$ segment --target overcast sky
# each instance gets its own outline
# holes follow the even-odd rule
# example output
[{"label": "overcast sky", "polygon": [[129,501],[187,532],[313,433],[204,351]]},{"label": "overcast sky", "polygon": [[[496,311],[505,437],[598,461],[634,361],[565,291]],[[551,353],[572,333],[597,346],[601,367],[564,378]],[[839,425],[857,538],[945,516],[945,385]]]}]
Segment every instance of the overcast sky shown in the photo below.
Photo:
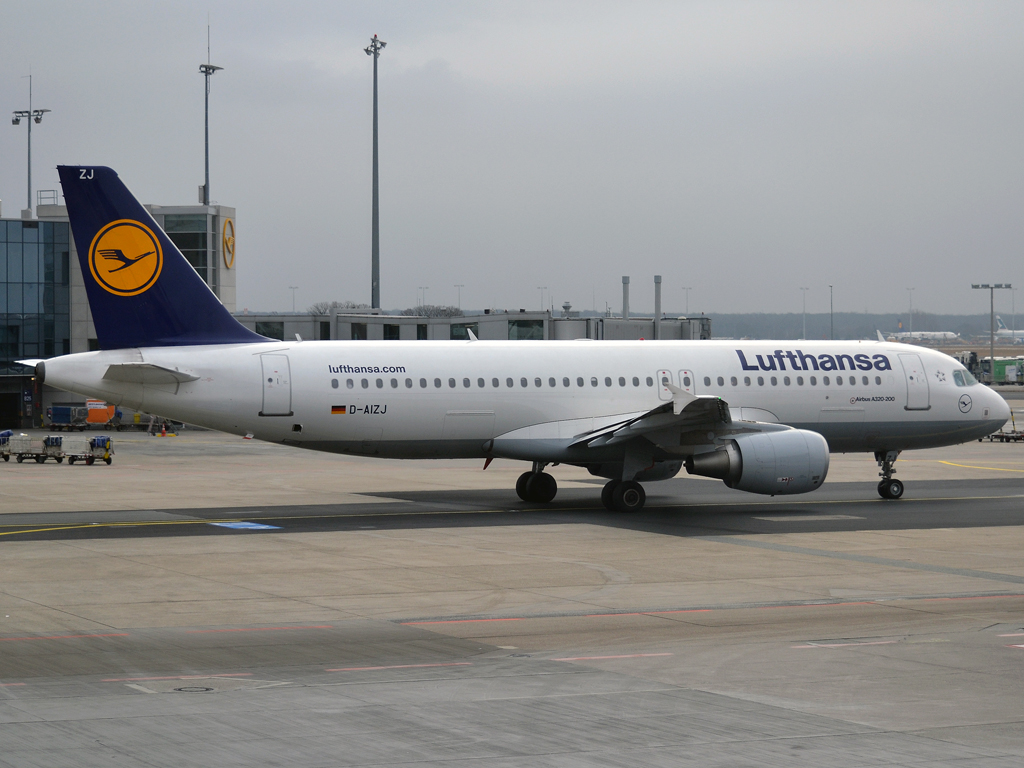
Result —
[{"label": "overcast sky", "polygon": [[[109,164],[144,203],[193,204],[203,177],[203,83],[197,65],[205,60],[207,13],[212,23],[212,62],[225,68],[213,78],[211,101],[211,191],[213,200],[238,208],[238,309],[289,310],[295,284],[299,309],[319,300],[369,301],[372,61],[362,50],[375,32],[388,44],[380,59],[381,294],[385,309],[412,306],[422,285],[429,303],[455,303],[459,283],[464,308],[538,308],[543,297],[584,309],[621,308],[621,275],[632,275],[632,308],[651,311],[654,273],[664,275],[665,309],[682,313],[688,285],[690,312],[800,311],[803,285],[809,312],[828,311],[828,283],[834,284],[836,311],[903,311],[912,286],[915,308],[942,313],[987,311],[987,292],[969,290],[971,282],[1024,280],[1024,2],[853,2],[536,2],[62,2],[5,0],[0,29],[0,112],[26,108],[29,66],[34,76],[34,107],[54,110],[33,131],[35,189],[58,189],[57,163]],[[0,198],[7,218],[25,206],[25,127],[0,122]]]}]

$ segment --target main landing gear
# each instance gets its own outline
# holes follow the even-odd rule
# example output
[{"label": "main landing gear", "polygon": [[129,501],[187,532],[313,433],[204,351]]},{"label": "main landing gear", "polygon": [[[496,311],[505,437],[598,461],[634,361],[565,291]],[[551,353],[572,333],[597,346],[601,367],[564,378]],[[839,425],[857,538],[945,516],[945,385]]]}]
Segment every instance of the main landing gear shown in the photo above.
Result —
[{"label": "main landing gear", "polygon": [[904,484],[899,480],[892,477],[895,472],[893,466],[900,452],[896,451],[875,451],[875,458],[882,471],[879,474],[882,479],[878,485],[878,493],[884,499],[895,500],[901,498],[904,492]]},{"label": "main landing gear", "polygon": [[627,513],[640,511],[645,504],[646,494],[641,484],[635,481],[625,481],[612,479],[602,488],[601,499],[604,506],[610,511],[615,511]]},{"label": "main landing gear", "polygon": [[542,462],[534,462],[533,471],[523,473],[516,482],[516,492],[523,501],[534,503],[547,503],[553,500],[557,492],[557,484],[553,476],[542,471],[546,464]]}]

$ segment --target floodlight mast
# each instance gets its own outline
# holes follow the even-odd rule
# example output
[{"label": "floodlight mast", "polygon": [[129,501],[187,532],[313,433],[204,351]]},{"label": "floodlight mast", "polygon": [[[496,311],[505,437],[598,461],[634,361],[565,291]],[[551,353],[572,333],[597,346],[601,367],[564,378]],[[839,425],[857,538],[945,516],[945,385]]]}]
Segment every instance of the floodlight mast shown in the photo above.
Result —
[{"label": "floodlight mast", "polygon": [[381,50],[386,46],[386,42],[379,40],[376,33],[371,40],[370,45],[364,49],[366,54],[373,57],[373,119],[372,142],[372,217],[371,270],[371,308],[380,309],[380,276],[379,253],[379,192],[378,169],[378,99],[377,76],[377,62]]},{"label": "floodlight mast", "polygon": [[32,172],[31,149],[32,123],[41,123],[43,114],[52,111],[48,109],[32,109],[32,74],[27,76],[29,80],[29,109],[13,111],[12,125],[18,126],[23,118],[28,118],[28,141],[27,164],[27,209],[30,219],[32,215]]},{"label": "floodlight mast", "polygon": [[988,381],[990,385],[994,385],[995,381],[994,372],[994,349],[995,327],[994,302],[994,289],[1008,289],[1012,290],[1012,284],[1000,284],[972,284],[972,289],[985,289],[990,290],[990,364],[989,368]]},{"label": "floodlight mast", "polygon": [[205,77],[205,173],[202,204],[207,207],[210,203],[209,186],[209,110],[210,78],[214,73],[223,69],[223,67],[212,65],[209,61],[210,57],[209,34],[209,25],[208,27],[208,63],[199,65],[199,72]]}]

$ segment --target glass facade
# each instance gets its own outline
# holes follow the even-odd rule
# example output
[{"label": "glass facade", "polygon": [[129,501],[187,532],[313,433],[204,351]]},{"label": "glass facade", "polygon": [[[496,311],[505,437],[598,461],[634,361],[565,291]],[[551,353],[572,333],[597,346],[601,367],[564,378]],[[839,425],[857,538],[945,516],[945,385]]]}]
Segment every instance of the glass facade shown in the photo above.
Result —
[{"label": "glass facade", "polygon": [[33,220],[0,220],[0,374],[24,375],[24,367],[12,364],[19,358],[46,357],[70,353],[70,262],[69,225],[65,222],[44,222]]},{"label": "glass facade", "polygon": [[513,320],[508,322],[508,338],[511,340],[544,340],[544,320]]},{"label": "glass facade", "polygon": [[200,214],[165,214],[163,218],[163,227],[168,237],[177,247],[206,283],[216,292],[218,271],[215,255],[215,249],[210,247],[213,241],[211,234],[211,216]]}]

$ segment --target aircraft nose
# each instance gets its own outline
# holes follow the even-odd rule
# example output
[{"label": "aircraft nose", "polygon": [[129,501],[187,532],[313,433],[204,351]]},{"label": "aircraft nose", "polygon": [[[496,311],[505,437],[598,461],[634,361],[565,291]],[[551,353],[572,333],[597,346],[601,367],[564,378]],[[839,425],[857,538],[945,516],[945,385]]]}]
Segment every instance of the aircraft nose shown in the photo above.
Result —
[{"label": "aircraft nose", "polygon": [[1006,400],[997,392],[990,391],[991,400],[990,411],[991,418],[1002,423],[1010,419],[1011,413],[1010,407]]}]

